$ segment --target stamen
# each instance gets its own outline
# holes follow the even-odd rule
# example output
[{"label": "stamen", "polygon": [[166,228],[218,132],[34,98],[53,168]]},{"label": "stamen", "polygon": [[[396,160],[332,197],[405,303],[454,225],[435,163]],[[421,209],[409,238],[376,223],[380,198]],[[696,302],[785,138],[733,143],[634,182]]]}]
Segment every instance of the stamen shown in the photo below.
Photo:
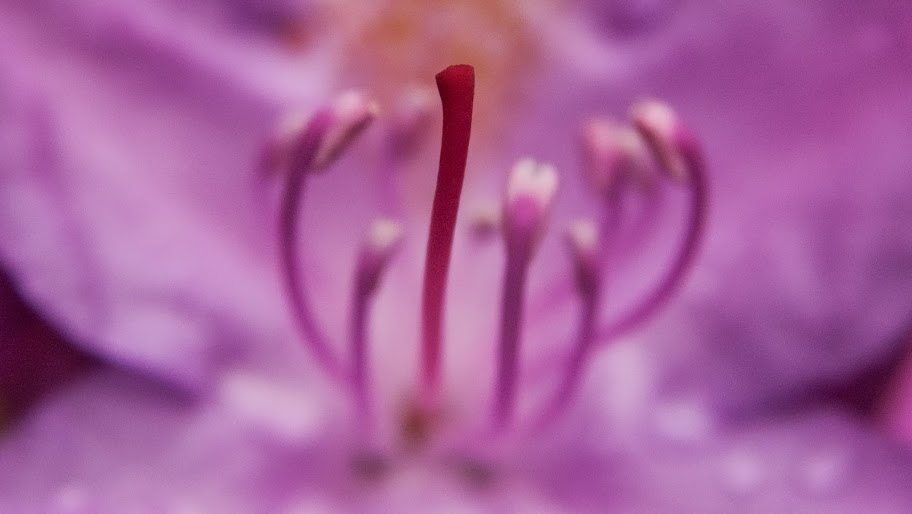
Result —
[{"label": "stamen", "polygon": [[294,141],[306,130],[309,119],[306,115],[298,111],[288,113],[283,117],[274,133],[267,141],[262,152],[260,162],[260,169],[263,176],[270,176],[287,170],[289,166],[288,162],[290,149]]},{"label": "stamen", "polygon": [[[606,259],[609,266],[613,264],[615,246],[621,243],[620,231],[625,219],[624,199],[631,200],[625,194],[632,186],[642,192],[653,193],[655,179],[648,147],[642,136],[631,127],[619,125],[609,119],[595,118],[584,124],[581,134],[582,151],[585,173],[596,192],[604,198],[604,215],[599,226],[601,252]],[[639,220],[641,225],[648,225],[650,212]],[[640,227],[633,227],[635,237],[643,233]]]},{"label": "stamen", "polygon": [[316,156],[313,160],[312,171],[322,171],[328,168],[377,116],[379,110],[377,104],[368,100],[360,93],[356,91],[349,91],[340,95],[332,105],[333,121],[327,132]]},{"label": "stamen", "polygon": [[591,119],[583,126],[581,138],[584,169],[591,184],[598,193],[607,199],[616,199],[625,187],[633,183],[646,188],[651,180],[648,150],[641,136],[629,127],[621,126],[607,119]]},{"label": "stamen", "polygon": [[547,215],[557,187],[557,174],[551,165],[539,165],[529,158],[518,163],[512,170],[504,210],[504,226],[507,258],[503,289],[498,371],[493,418],[496,427],[501,428],[510,423],[515,406],[516,386],[518,380],[519,347],[526,278],[529,265],[542,236]]},{"label": "stamen", "polygon": [[[327,133],[323,135],[318,154],[309,165],[312,171],[320,171],[326,169],[349,143],[357,137],[377,115],[378,109],[376,103],[367,100],[359,91],[348,91],[338,96],[331,107],[334,119],[333,126],[328,128]],[[300,150],[302,139],[312,119],[300,111],[292,111],[282,118],[277,129],[267,142],[261,156],[260,169],[265,176],[288,171],[293,164],[292,159],[295,152]]]},{"label": "stamen", "polygon": [[367,240],[360,253],[354,285],[351,324],[352,382],[359,412],[365,420],[370,417],[370,400],[368,396],[367,351],[366,334],[370,305],[389,260],[398,247],[402,237],[402,229],[398,223],[388,220],[377,220],[371,226]]},{"label": "stamen", "polygon": [[603,213],[598,227],[596,240],[599,254],[606,265],[610,265],[614,263],[617,247],[624,222],[624,206],[620,197],[615,197],[611,198],[607,198],[602,207]]},{"label": "stamen", "polygon": [[631,111],[631,120],[635,127],[646,140],[656,155],[663,169],[672,177],[683,182],[690,178],[688,172],[695,168],[702,168],[701,158],[693,136],[680,122],[675,112],[666,104],[653,100],[648,100],[635,105]]},{"label": "stamen", "polygon": [[483,208],[477,210],[472,214],[470,224],[470,230],[471,234],[476,241],[483,242],[489,241],[497,235],[501,233],[501,215],[499,211],[492,209]]},{"label": "stamen", "polygon": [[576,289],[581,296],[592,296],[598,293],[599,271],[599,264],[597,248],[599,235],[594,223],[590,220],[576,220],[568,227],[566,235],[566,242],[573,261]]},{"label": "stamen", "polygon": [[280,255],[282,268],[293,316],[318,364],[333,377],[342,377],[342,370],[338,359],[331,351],[325,332],[319,325],[310,308],[304,285],[304,278],[298,269],[298,237],[299,215],[307,178],[310,174],[326,168],[373,118],[374,112],[363,98],[359,101],[350,96],[341,102],[317,112],[293,141],[288,150],[286,166],[288,175],[280,209]]},{"label": "stamen", "polygon": [[[654,153],[665,173],[688,186],[690,195],[687,226],[682,244],[668,271],[648,294],[614,322],[597,333],[602,340],[613,340],[647,321],[673,294],[681,284],[694,259],[705,222],[707,195],[703,164],[700,151],[694,137],[678,120],[672,111],[663,105],[655,104],[633,110],[633,123],[650,150]],[[596,239],[594,227],[590,224],[573,226],[568,237],[576,275],[577,291],[581,301],[581,314],[576,344],[569,358],[565,377],[553,400],[544,411],[536,427],[545,428],[567,408],[582,379],[586,361],[595,345],[597,314],[603,295]],[[603,237],[605,229],[601,228],[598,238]]]},{"label": "stamen", "polygon": [[427,141],[434,118],[434,94],[425,87],[413,86],[405,91],[391,113],[385,143],[386,147],[383,165],[377,177],[381,208],[386,215],[397,217],[402,216],[402,172],[406,163],[417,155]]},{"label": "stamen", "polygon": [[443,129],[439,169],[431,217],[426,257],[422,305],[422,388],[425,401],[432,401],[439,384],[443,308],[452,243],[466,165],[471,128],[475,77],[473,68],[468,65],[453,65],[437,74],[436,80],[442,103],[443,113]]},{"label": "stamen", "polygon": [[552,401],[545,409],[537,424],[538,428],[546,427],[557,418],[569,405],[577,388],[582,380],[585,363],[593,347],[597,314],[600,298],[601,279],[599,269],[598,233],[594,223],[588,220],[574,222],[567,230],[567,244],[573,261],[576,287],[581,304],[581,311],[576,342],[569,359],[565,376]]},{"label": "stamen", "polygon": [[504,208],[504,229],[508,247],[513,245],[511,238],[518,237],[524,240],[531,237],[532,246],[538,246],[545,227],[544,222],[558,185],[557,173],[552,165],[536,163],[533,159],[527,158],[518,162],[511,171]]},{"label": "stamen", "polygon": [[607,326],[600,329],[599,337],[605,340],[612,340],[639,326],[653,316],[672,296],[681,285],[696,256],[705,226],[708,200],[708,194],[702,153],[694,136],[679,120],[676,114],[668,107],[653,100],[633,108],[632,119],[634,125],[657,155],[664,171],[687,187],[690,195],[684,238],[668,270],[652,290],[648,293],[629,310]]},{"label": "stamen", "polygon": [[432,91],[420,86],[412,86],[403,94],[398,106],[392,115],[389,140],[390,159],[394,161],[404,161],[409,159],[417,153],[425,142],[434,120],[434,100]]},{"label": "stamen", "polygon": [[[601,265],[608,273],[616,271],[623,255],[622,250],[632,247],[642,239],[651,220],[652,209],[642,212],[632,223],[630,217],[631,201],[635,199],[630,192],[653,194],[654,184],[653,160],[643,137],[633,129],[605,118],[593,118],[583,124],[580,136],[584,174],[597,194],[602,198],[602,212],[596,234],[596,246]],[[648,202],[647,207],[654,208],[654,202]],[[629,239],[638,239],[634,243]]]}]

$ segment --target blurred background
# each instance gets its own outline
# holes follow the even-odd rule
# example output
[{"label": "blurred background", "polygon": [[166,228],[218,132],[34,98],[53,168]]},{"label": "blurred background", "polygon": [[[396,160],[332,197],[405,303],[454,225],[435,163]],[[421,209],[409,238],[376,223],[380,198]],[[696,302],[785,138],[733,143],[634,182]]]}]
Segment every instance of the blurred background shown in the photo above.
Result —
[{"label": "blurred background", "polygon": [[[166,481],[114,480],[109,498],[92,488],[109,480],[88,455],[110,455],[110,468],[165,475],[176,465],[188,482],[226,457],[230,443],[252,448],[236,465],[246,472],[215,473],[206,498],[218,497],[238,482],[249,485],[240,499],[201,500],[201,511],[291,511],[284,495],[298,479],[322,494],[324,511],[336,511],[343,478],[317,471],[303,478],[270,468],[262,476],[296,477],[269,488],[247,482],[261,461],[280,462],[318,426],[336,427],[345,395],[314,371],[289,318],[276,257],[275,219],[282,176],[263,167],[289,114],[313,112],[347,89],[363,90],[381,106],[376,129],[342,157],[338,172],[319,180],[303,212],[308,283],[318,317],[341,340],[347,331],[350,270],[371,218],[396,213],[409,236],[378,300],[373,333],[378,349],[378,387],[393,405],[413,370],[418,320],[419,274],[440,138],[432,76],[451,63],[471,63],[477,71],[475,116],[461,225],[498,206],[511,164],[526,154],[555,165],[562,175],[549,231],[530,280],[530,307],[544,305],[526,324],[530,354],[551,356],[548,340],[570,340],[575,329],[574,298],[561,284],[569,272],[561,234],[569,220],[600,213],[600,199],[585,177],[580,128],[591,118],[624,120],[632,103],[654,97],[670,104],[703,146],[710,179],[708,225],[695,263],[669,306],[634,334],[595,356],[576,414],[608,448],[628,447],[635,468],[651,477],[629,497],[658,497],[669,503],[632,500],[627,510],[663,511],[679,500],[692,511],[811,511],[846,500],[846,505],[903,512],[911,495],[912,381],[909,326],[912,316],[912,4],[899,0],[720,2],[693,0],[395,0],[371,2],[283,0],[7,0],[0,2],[0,468],[0,505],[11,512],[52,510],[40,498],[90,513],[133,503],[139,512],[178,511],[172,504],[146,502],[176,488]],[[486,344],[496,329],[500,273],[502,255],[462,234],[454,263],[450,338],[467,342],[452,351],[452,382],[484,397],[487,389],[467,378],[494,373]],[[682,200],[672,187],[652,237],[616,273],[611,305],[634,301],[660,273],[680,234]],[[846,478],[830,460],[809,472],[832,496],[797,499],[790,481],[758,478],[792,468],[792,451],[822,433],[831,436],[869,478]],[[517,496],[552,498],[542,508],[589,511],[613,495],[602,482],[587,507],[560,499],[570,486],[552,484]],[[722,458],[726,479],[682,478],[697,449]],[[341,436],[306,456],[321,471],[348,439]],[[433,112],[403,143],[402,127],[419,118],[429,93]],[[732,496],[759,496],[764,489],[776,502],[730,503]],[[746,440],[760,450],[746,458],[730,447]],[[664,446],[670,439],[690,441],[692,453]],[[208,429],[221,425],[243,427],[244,435]],[[149,425],[131,440],[134,416]],[[63,430],[73,439],[45,451]],[[138,416],[122,405],[144,406],[156,405]],[[769,452],[771,462],[757,464],[755,454]]]}]

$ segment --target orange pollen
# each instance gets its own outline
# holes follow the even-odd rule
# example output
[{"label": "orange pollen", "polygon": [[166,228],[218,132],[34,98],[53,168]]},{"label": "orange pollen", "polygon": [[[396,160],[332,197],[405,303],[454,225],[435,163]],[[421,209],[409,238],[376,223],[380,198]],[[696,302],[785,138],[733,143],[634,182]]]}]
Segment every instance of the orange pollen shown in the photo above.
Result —
[{"label": "orange pollen", "polygon": [[523,4],[505,0],[393,0],[377,7],[339,12],[333,17],[334,23],[349,30],[350,54],[347,73],[375,88],[381,100],[397,92],[410,83],[421,82],[452,62],[471,62],[480,76],[485,77],[485,100],[476,105],[479,120],[496,120],[503,111],[520,100],[523,92],[517,79],[537,62],[539,42],[520,9]]}]

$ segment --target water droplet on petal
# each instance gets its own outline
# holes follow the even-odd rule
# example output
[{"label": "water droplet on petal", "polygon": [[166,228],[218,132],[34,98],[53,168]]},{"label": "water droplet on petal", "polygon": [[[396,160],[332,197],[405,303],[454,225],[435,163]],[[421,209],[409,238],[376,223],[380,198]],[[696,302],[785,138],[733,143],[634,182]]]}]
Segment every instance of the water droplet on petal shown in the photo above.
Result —
[{"label": "water droplet on petal", "polygon": [[800,464],[799,473],[801,483],[808,492],[814,494],[829,494],[844,484],[848,473],[850,462],[849,456],[845,452],[836,450],[818,452],[809,456]]},{"label": "water droplet on petal", "polygon": [[321,421],[325,413],[318,401],[308,401],[309,397],[302,394],[299,388],[276,381],[274,382],[247,372],[231,372],[224,377],[220,386],[220,401],[229,413],[248,428],[273,440],[291,444],[308,442],[323,426]]},{"label": "water droplet on petal", "polygon": [[655,429],[659,435],[676,442],[696,442],[704,440],[711,435],[714,429],[714,424],[705,404],[695,399],[683,398],[667,402],[657,407],[654,416]]},{"label": "water droplet on petal", "polygon": [[759,455],[742,449],[732,451],[723,457],[720,468],[723,485],[728,492],[737,496],[744,496],[757,491],[765,479],[765,471]]},{"label": "water droplet on petal", "polygon": [[169,512],[176,514],[205,514],[205,510],[203,508],[199,507],[197,503],[188,499],[184,498],[182,499],[175,499],[169,508]]},{"label": "water droplet on petal", "polygon": [[338,505],[335,505],[327,499],[322,497],[311,494],[307,497],[295,501],[283,511],[292,514],[322,514],[332,512],[336,509],[338,509]]},{"label": "water droplet on petal", "polygon": [[54,498],[54,512],[58,512],[62,514],[85,512],[88,506],[88,494],[84,488],[74,484],[69,484],[60,488]]}]

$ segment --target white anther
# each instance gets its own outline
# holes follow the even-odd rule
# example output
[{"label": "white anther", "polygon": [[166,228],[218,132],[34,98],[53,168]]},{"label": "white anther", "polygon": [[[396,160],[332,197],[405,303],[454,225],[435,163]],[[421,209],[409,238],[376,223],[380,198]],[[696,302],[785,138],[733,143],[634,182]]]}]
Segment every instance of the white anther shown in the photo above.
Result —
[{"label": "white anther", "polygon": [[524,158],[515,164],[510,175],[507,191],[507,201],[510,205],[523,198],[533,199],[544,211],[549,208],[557,189],[558,181],[557,173],[554,167],[549,164],[540,164],[530,158]]},{"label": "white anther", "polygon": [[288,143],[303,132],[310,118],[307,114],[299,110],[287,112],[281,119],[275,135],[276,140]]},{"label": "white anther", "polygon": [[626,180],[632,178],[639,180],[642,185],[648,185],[651,177],[649,173],[651,165],[647,146],[641,135],[630,127],[619,125],[608,119],[592,119],[585,124],[582,131],[582,142],[585,162],[584,168],[593,187],[602,195],[609,196]]},{"label": "white anther", "polygon": [[357,271],[361,287],[366,287],[365,291],[371,292],[375,290],[388,263],[392,256],[398,248],[402,239],[403,231],[400,223],[387,219],[379,219],[372,222],[362,249]]},{"label": "white anther", "polygon": [[420,117],[434,111],[434,108],[437,102],[435,93],[432,88],[416,84],[413,84],[407,88],[401,99],[401,107],[400,112],[403,114],[409,114]]},{"label": "white anther", "polygon": [[429,134],[436,110],[436,97],[430,88],[418,86],[412,86],[401,97],[391,120],[392,122],[390,140],[391,146],[396,158],[407,158],[418,150]]},{"label": "white anther", "polygon": [[290,164],[289,159],[292,146],[295,142],[304,132],[310,119],[308,115],[301,111],[295,110],[287,113],[283,116],[273,134],[264,147],[261,165],[264,173],[281,173],[287,171]]},{"label": "white anther", "polygon": [[635,122],[644,124],[649,127],[657,135],[666,140],[672,140],[678,127],[678,118],[675,112],[666,104],[657,100],[645,100],[633,106],[631,113],[631,117]]},{"label": "white anther", "polygon": [[313,169],[317,171],[324,170],[336,160],[341,154],[377,116],[379,110],[377,104],[369,99],[361,93],[356,91],[348,91],[337,97],[330,107],[331,117],[331,124],[327,133],[323,140],[313,164]]},{"label": "white anther", "polygon": [[500,212],[494,208],[488,207],[480,208],[471,214],[470,219],[470,226],[471,234],[480,240],[485,240],[498,233],[502,225],[502,220]]},{"label": "white anther", "polygon": [[508,246],[523,240],[531,242],[531,249],[536,248],[544,234],[545,225],[550,207],[557,189],[558,181],[556,170],[550,164],[540,164],[529,157],[517,162],[511,171],[507,188],[503,219],[503,227]]},{"label": "white anther", "polygon": [[667,173],[675,179],[686,181],[689,177],[688,166],[683,154],[685,150],[682,146],[682,136],[685,130],[677,115],[667,104],[654,100],[648,100],[636,104],[631,111],[631,120],[643,136],[650,142],[657,154],[657,158]]},{"label": "white anther", "polygon": [[586,219],[572,221],[567,228],[566,235],[566,241],[572,253],[576,256],[584,256],[592,254],[596,251],[598,239],[598,234],[596,226],[592,220]]},{"label": "white anther", "polygon": [[566,240],[574,265],[576,280],[576,285],[580,293],[587,296],[596,293],[598,281],[598,253],[597,249],[598,239],[598,233],[595,223],[591,220],[584,219],[571,222],[566,231]]},{"label": "white anther", "polygon": [[394,250],[397,245],[401,242],[403,231],[401,226],[398,222],[387,219],[379,219],[372,222],[368,232],[367,243],[367,247],[373,252],[380,254],[387,254]]}]

